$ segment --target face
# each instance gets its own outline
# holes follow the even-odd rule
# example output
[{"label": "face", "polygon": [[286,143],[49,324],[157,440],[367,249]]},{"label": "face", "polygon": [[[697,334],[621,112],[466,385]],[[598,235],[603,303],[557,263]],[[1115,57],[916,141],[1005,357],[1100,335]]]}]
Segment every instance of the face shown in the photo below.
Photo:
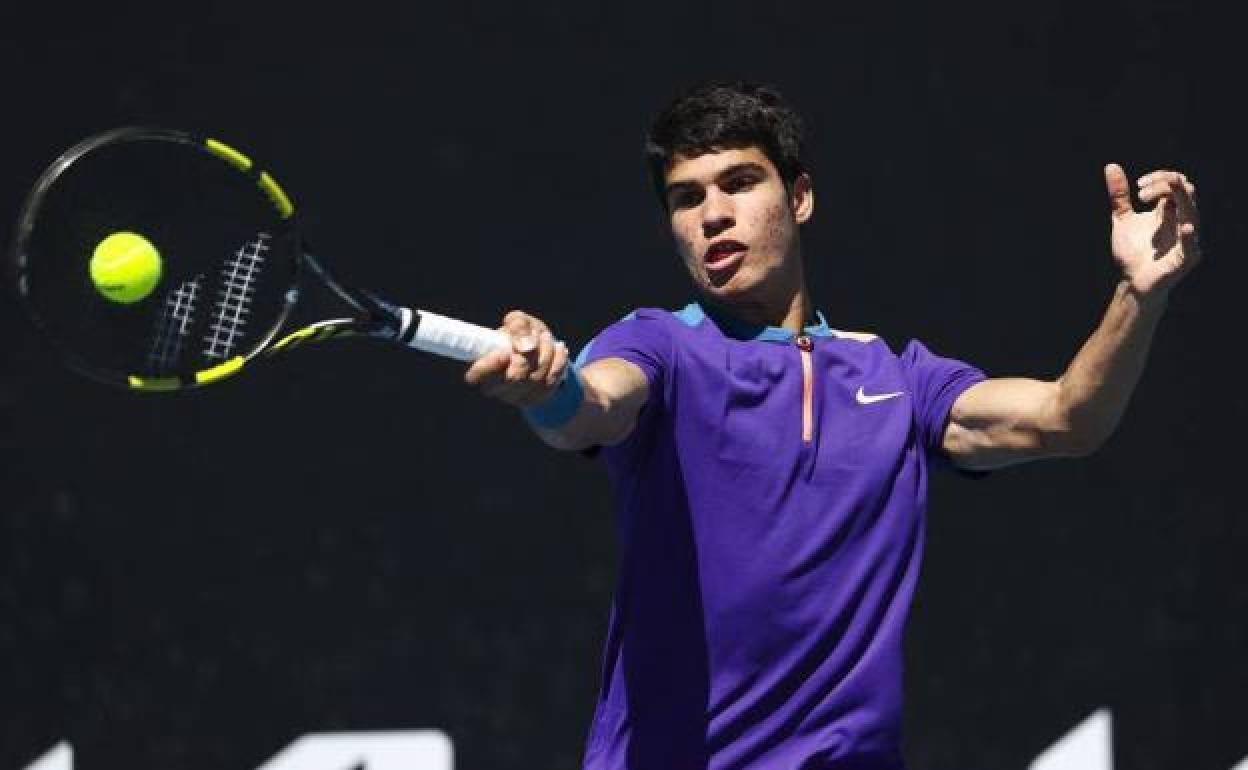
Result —
[{"label": "face", "polygon": [[776,168],[759,148],[749,147],[711,152],[693,158],[677,155],[666,175],[665,193],[673,236],[680,254],[696,286],[710,298],[731,305],[771,305],[787,303],[803,284],[798,228],[813,212],[813,196],[808,175],[801,174],[789,194]]}]

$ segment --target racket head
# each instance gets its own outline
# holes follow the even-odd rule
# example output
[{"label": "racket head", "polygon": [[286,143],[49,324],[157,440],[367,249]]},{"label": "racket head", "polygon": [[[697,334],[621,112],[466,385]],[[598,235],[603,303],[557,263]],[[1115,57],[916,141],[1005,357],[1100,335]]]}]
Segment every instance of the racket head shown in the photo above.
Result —
[{"label": "racket head", "polygon": [[[304,252],[292,202],[273,176],[248,156],[219,140],[164,128],[126,127],[91,136],[63,153],[41,175],[21,208],[11,252],[11,282],[31,321],[72,369],[103,383],[146,391],[166,391],[209,384],[233,373],[272,344],[298,299]],[[91,261],[104,239],[118,233],[140,234],[159,253],[160,278],[152,292],[138,301],[120,302],[107,298],[91,279]]]}]

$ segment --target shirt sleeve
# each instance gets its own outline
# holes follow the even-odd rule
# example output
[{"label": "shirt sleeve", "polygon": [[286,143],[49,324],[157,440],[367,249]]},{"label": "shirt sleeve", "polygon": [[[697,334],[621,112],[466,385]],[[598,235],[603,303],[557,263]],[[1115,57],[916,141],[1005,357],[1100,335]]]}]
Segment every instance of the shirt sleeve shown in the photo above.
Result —
[{"label": "shirt sleeve", "polygon": [[[648,385],[648,398],[638,417],[638,422],[628,439],[609,449],[617,458],[630,456],[632,447],[639,445],[641,436],[649,434],[658,414],[665,411],[661,406],[667,402],[666,390],[672,368],[673,344],[670,333],[658,313],[642,309],[632,313],[601,331],[582,348],[573,364],[578,369],[595,361],[610,358],[618,358],[631,362],[642,370]],[[592,457],[598,453],[599,447],[593,447],[582,454]]]},{"label": "shirt sleeve", "polygon": [[943,438],[949,415],[956,399],[970,386],[986,379],[984,372],[965,362],[936,355],[917,340],[911,340],[899,357],[910,392],[920,439],[927,453],[944,461],[948,459],[942,450]]},{"label": "shirt sleeve", "polygon": [[672,342],[669,331],[658,316],[643,310],[638,310],[604,329],[586,344],[576,358],[575,365],[578,369],[595,361],[610,358],[624,359],[638,366],[645,375],[651,396],[650,401],[655,400],[655,395],[663,393],[671,365]]}]

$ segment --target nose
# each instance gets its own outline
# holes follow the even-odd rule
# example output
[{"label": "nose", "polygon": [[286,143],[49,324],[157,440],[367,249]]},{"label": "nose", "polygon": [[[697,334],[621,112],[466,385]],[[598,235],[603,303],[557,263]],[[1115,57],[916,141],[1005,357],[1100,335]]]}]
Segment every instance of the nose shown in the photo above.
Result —
[{"label": "nose", "polygon": [[731,228],[735,223],[733,207],[729,196],[713,188],[706,195],[702,211],[702,225],[705,237],[711,238]]}]

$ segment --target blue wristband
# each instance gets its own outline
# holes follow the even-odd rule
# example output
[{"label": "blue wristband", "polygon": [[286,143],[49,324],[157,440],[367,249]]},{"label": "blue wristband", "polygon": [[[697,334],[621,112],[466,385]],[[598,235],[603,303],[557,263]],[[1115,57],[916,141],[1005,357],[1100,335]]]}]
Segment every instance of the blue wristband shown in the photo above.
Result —
[{"label": "blue wristband", "polygon": [[556,429],[564,425],[575,416],[584,400],[584,389],[579,375],[575,367],[570,367],[565,377],[551,396],[541,403],[523,410],[525,418],[536,427],[547,429]]}]

